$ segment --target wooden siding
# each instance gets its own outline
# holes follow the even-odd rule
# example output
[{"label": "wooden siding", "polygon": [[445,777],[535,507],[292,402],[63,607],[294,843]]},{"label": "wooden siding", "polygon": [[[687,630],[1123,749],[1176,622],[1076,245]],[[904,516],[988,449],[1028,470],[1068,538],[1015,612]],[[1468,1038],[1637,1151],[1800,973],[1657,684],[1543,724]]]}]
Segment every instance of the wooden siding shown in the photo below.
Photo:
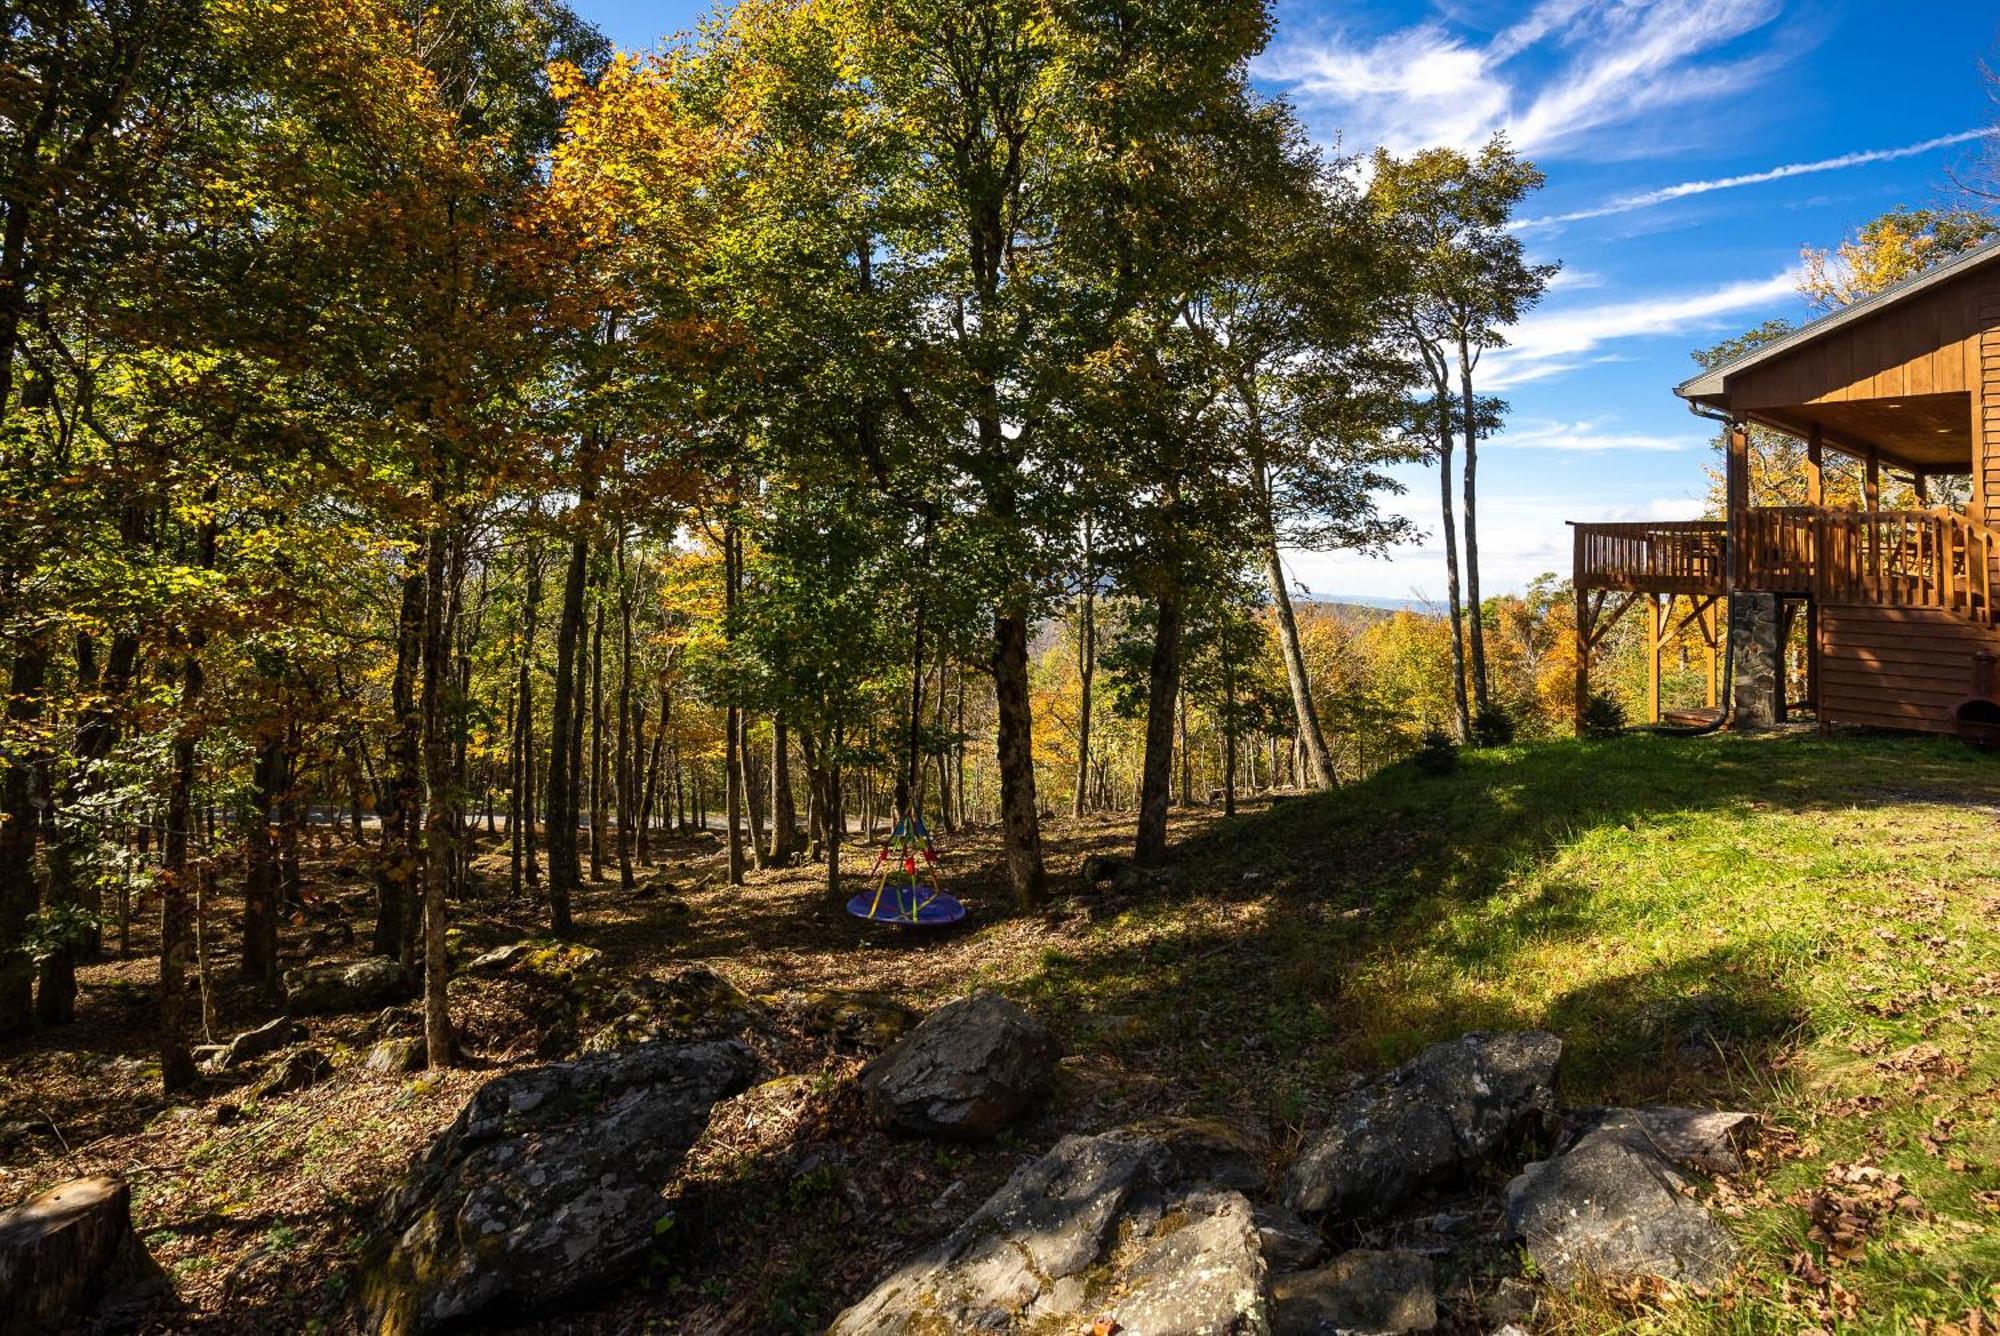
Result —
[{"label": "wooden siding", "polygon": [[1820,710],[1830,723],[1945,733],[1952,732],[1950,709],[1969,694],[1971,655],[1979,649],[2000,651],[2000,630],[1980,628],[1941,610],[1829,604],[1820,609]]},{"label": "wooden siding", "polygon": [[1980,292],[1980,375],[1972,396],[1974,427],[1972,446],[1974,492],[1972,513],[1990,525],[2000,518],[2000,284],[1986,284]]},{"label": "wooden siding", "polygon": [[1984,272],[1934,287],[1729,378],[1727,393],[1732,410],[1747,411],[1807,404],[1964,392],[1982,384],[1985,372],[1980,334],[1987,323],[1987,303],[2000,295],[1990,274]]}]

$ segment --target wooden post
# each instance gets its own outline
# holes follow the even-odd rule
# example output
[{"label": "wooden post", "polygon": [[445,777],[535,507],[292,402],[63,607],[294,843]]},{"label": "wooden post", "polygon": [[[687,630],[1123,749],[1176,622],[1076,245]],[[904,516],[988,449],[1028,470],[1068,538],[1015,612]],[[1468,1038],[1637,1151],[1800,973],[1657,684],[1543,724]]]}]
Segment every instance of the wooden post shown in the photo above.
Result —
[{"label": "wooden post", "polygon": [[1725,475],[1725,497],[1728,510],[1727,519],[1729,548],[1730,584],[1732,588],[1743,580],[1746,570],[1742,538],[1743,516],[1749,505],[1749,469],[1747,429],[1741,421],[1731,421],[1728,430]]},{"label": "wooden post", "polygon": [[1662,616],[1670,614],[1674,598],[1668,594],[1663,614],[1659,595],[1649,594],[1646,597],[1648,608],[1647,646],[1648,650],[1648,703],[1649,721],[1656,724],[1660,722],[1662,630]]},{"label": "wooden post", "polygon": [[1699,615],[1699,626],[1703,637],[1706,653],[1705,700],[1707,708],[1716,709],[1718,694],[1718,647],[1720,627],[1718,623],[1720,603],[1718,599],[1710,598]]},{"label": "wooden post", "polygon": [[1822,427],[1816,423],[1810,427],[1807,443],[1807,504],[1814,506],[1824,505],[1823,454]]},{"label": "wooden post", "polygon": [[1582,738],[1589,700],[1590,621],[1588,593],[1584,584],[1585,564],[1585,540],[1582,529],[1574,530],[1573,587],[1575,596],[1574,631],[1575,673],[1574,692],[1574,729],[1577,736]]},{"label": "wooden post", "polygon": [[1915,471],[1912,478],[1916,502],[1919,508],[1929,507],[1928,489],[1928,475],[1921,471]]},{"label": "wooden post", "polygon": [[1880,508],[1880,464],[1878,451],[1871,445],[1866,456],[1864,489],[1865,509],[1871,512],[1876,511]]}]

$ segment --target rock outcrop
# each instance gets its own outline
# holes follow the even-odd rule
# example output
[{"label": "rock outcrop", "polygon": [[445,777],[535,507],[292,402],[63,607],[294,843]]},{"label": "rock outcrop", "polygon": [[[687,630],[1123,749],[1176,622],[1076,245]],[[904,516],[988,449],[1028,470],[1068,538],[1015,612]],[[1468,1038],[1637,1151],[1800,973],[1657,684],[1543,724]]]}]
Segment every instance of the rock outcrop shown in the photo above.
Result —
[{"label": "rock outcrop", "polygon": [[1357,1250],[1343,1254],[1320,1269],[1278,1277],[1272,1284],[1273,1336],[1319,1336],[1323,1333],[1366,1333],[1370,1335],[1433,1331],[1438,1318],[1431,1260],[1414,1252]]},{"label": "rock outcrop", "polygon": [[1725,1273],[1735,1253],[1734,1239],[1691,1195],[1692,1185],[1673,1162],[1714,1161],[1735,1115],[1702,1115],[1692,1110],[1617,1110],[1562,1155],[1530,1165],[1505,1188],[1508,1221],[1521,1236],[1541,1273],[1560,1286],[1588,1277],[1619,1279],[1645,1275],[1708,1284]]},{"label": "rock outcrop", "polygon": [[165,1281],[132,1228],[129,1190],[123,1179],[100,1175],[67,1182],[0,1214],[0,1331],[25,1336],[79,1330],[101,1308],[164,1290]]},{"label": "rock outcrop", "polygon": [[236,1068],[290,1045],[304,1041],[307,1037],[307,1029],[289,1016],[281,1016],[263,1025],[236,1035],[214,1059],[211,1065],[218,1071]]},{"label": "rock outcrop", "polygon": [[382,957],[372,957],[354,964],[309,967],[285,972],[285,1010],[291,1015],[346,1012],[377,1009],[407,996],[410,989],[409,976],[398,961]]},{"label": "rock outcrop", "polygon": [[725,1042],[693,1045],[660,1044],[513,1072],[482,1085],[451,1126],[437,1137],[385,1203],[381,1230],[364,1255],[358,1292],[363,1326],[386,1336],[430,1330],[505,1301],[518,1307],[540,1306],[603,1283],[628,1267],[647,1249],[666,1210],[664,1194],[687,1150],[703,1132],[713,1103],[746,1087],[754,1064],[742,1044]]},{"label": "rock outcrop", "polygon": [[1254,1211],[1240,1192],[1183,1179],[1178,1158],[1158,1141],[1135,1133],[1067,1137],[1045,1156],[1026,1165],[943,1241],[909,1261],[834,1321],[829,1336],[913,1336],[935,1332],[1087,1329],[1096,1318],[1108,1317],[1119,1330],[1155,1336],[1251,1336],[1269,1331],[1264,1264]]},{"label": "rock outcrop", "polygon": [[1287,1174],[1283,1191],[1284,1204],[1296,1212],[1369,1220],[1394,1210],[1420,1189],[1458,1177],[1517,1138],[1555,1108],[1554,1082],[1561,1053],[1561,1040],[1545,1032],[1474,1033],[1430,1047],[1413,1060],[1343,1096],[1334,1107],[1328,1128],[1309,1144]]},{"label": "rock outcrop", "polygon": [[1052,1033],[1040,1020],[996,993],[980,993],[943,1006],[862,1070],[861,1088],[872,1114],[883,1127],[914,1134],[976,1139],[991,1136],[1019,1116],[1039,1094],[1053,1072],[1060,1050]]}]

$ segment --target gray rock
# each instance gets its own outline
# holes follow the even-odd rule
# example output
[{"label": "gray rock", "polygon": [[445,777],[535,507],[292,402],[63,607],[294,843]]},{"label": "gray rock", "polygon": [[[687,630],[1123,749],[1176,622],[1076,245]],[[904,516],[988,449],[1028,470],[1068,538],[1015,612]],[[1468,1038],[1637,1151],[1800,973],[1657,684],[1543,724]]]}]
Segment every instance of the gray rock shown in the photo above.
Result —
[{"label": "gray rock", "polygon": [[308,1033],[305,1027],[288,1016],[281,1016],[259,1027],[239,1034],[213,1059],[212,1066],[217,1070],[226,1070],[234,1068],[306,1039]]},{"label": "gray rock", "polygon": [[315,966],[285,972],[285,1007],[289,1014],[335,1013],[379,1008],[408,995],[409,979],[400,962],[382,957],[373,957],[350,965]]},{"label": "gray rock", "polygon": [[1256,1208],[1254,1219],[1258,1230],[1261,1250],[1270,1271],[1274,1274],[1303,1270],[1317,1263],[1328,1251],[1323,1237],[1309,1224],[1282,1207],[1266,1206]]},{"label": "gray rock", "polygon": [[903,1265],[833,1322],[829,1336],[918,1336],[931,1332],[1066,1330],[1105,1314],[1136,1336],[1254,1335],[1269,1331],[1263,1265],[1253,1211],[1240,1193],[1179,1180],[1175,1156],[1156,1140],[1134,1134],[1116,1133],[1096,1137],[1068,1136],[1044,1157],[1026,1165],[945,1239]]},{"label": "gray rock", "polygon": [[1732,1237],[1688,1194],[1691,1184],[1628,1122],[1589,1133],[1564,1155],[1530,1165],[1506,1186],[1505,1203],[1509,1223],[1521,1235],[1539,1271],[1560,1286],[1586,1277],[1627,1278],[1647,1275],[1706,1284],[1724,1275],[1736,1250]]},{"label": "gray rock", "polygon": [[422,1038],[403,1037],[380,1040],[370,1049],[364,1064],[368,1071],[380,1074],[402,1075],[417,1071],[426,1066],[426,1043]]},{"label": "gray rock", "polygon": [[1039,1094],[1053,1072],[1060,1049],[1046,1024],[996,993],[980,993],[940,1008],[861,1071],[861,1088],[873,1116],[885,1127],[910,1133],[975,1139],[991,1136],[1019,1116]]},{"label": "gray rock", "polygon": [[1437,1315],[1431,1263],[1427,1258],[1412,1252],[1359,1250],[1345,1253],[1317,1270],[1279,1277],[1272,1284],[1273,1330],[1276,1336],[1318,1336],[1322,1333],[1351,1335],[1431,1331],[1436,1327]]},{"label": "gray rock", "polygon": [[627,1268],[646,1250],[667,1210],[665,1194],[687,1149],[705,1129],[713,1103],[746,1087],[754,1064],[741,1043],[648,1045],[623,1052],[511,1072],[479,1087],[453,1124],[436,1138],[385,1201],[381,1229],[363,1253],[357,1299],[364,1328],[387,1335],[430,1330],[501,1303],[524,1309],[601,1285]]},{"label": "gray rock", "polygon": [[1588,1123],[1588,1130],[1613,1132],[1628,1141],[1647,1146],[1667,1160],[1707,1175],[1728,1175],[1742,1172],[1741,1150],[1755,1130],[1756,1116],[1749,1113],[1693,1109],[1667,1106],[1650,1106],[1633,1109],[1608,1109],[1597,1111]]},{"label": "gray rock", "polygon": [[311,1048],[301,1048],[290,1053],[272,1073],[256,1086],[254,1092],[258,1098],[270,1098],[303,1090],[317,1084],[332,1073],[332,1063],[326,1054]]},{"label": "gray rock", "polygon": [[0,1213],[0,1331],[27,1336],[89,1329],[89,1315],[151,1295],[158,1295],[166,1283],[131,1226],[129,1189],[122,1179],[100,1175],[67,1182]]},{"label": "gray rock", "polygon": [[1084,858],[1080,870],[1081,880],[1088,885],[1094,886],[1110,881],[1130,865],[1129,860],[1115,855],[1093,854]]},{"label": "gray rock", "polygon": [[1458,1177],[1553,1112],[1555,1079],[1562,1042],[1547,1032],[1472,1033],[1431,1047],[1408,1063],[1343,1095],[1334,1106],[1329,1127],[1307,1145],[1286,1176],[1282,1196],[1287,1207],[1305,1214],[1329,1212],[1363,1220],[1391,1212],[1419,1189]]}]

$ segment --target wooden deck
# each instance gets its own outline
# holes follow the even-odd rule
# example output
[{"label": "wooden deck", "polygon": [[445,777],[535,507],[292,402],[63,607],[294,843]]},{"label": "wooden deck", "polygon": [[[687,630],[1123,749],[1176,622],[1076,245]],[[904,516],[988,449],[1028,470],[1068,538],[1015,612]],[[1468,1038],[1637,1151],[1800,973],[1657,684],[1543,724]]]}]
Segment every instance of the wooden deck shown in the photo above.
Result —
[{"label": "wooden deck", "polygon": [[2000,557],[2000,531],[1947,510],[1869,511],[1805,506],[1745,509],[1733,553],[1724,521],[1575,524],[1575,577],[1579,594],[1602,592],[1708,598],[1739,589],[1813,598],[1822,604],[1939,610],[1979,626],[1999,625],[1993,594],[1996,557]]}]

